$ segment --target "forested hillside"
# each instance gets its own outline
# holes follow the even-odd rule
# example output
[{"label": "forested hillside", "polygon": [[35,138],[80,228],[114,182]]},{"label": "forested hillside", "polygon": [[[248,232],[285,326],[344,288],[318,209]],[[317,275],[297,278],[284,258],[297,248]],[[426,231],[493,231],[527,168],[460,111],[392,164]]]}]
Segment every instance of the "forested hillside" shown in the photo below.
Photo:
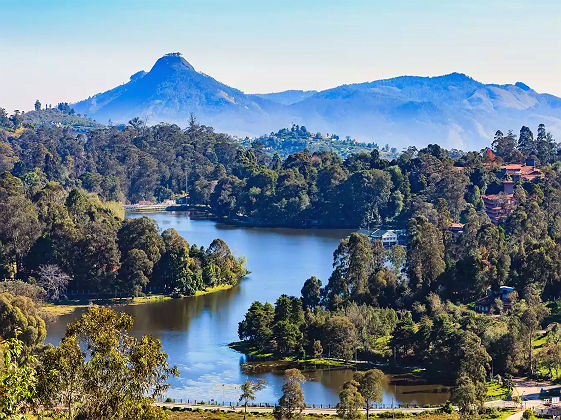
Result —
[{"label": "forested hillside", "polygon": [[498,194],[503,189],[502,182],[510,177],[501,166],[506,163],[524,164],[528,157],[544,169],[547,179],[524,177],[516,180],[518,187],[529,190],[558,178],[559,149],[554,139],[541,124],[535,137],[528,127],[522,127],[519,137],[510,132],[505,135],[499,131],[490,144],[495,153],[448,151],[435,144],[422,149],[409,148],[392,160],[383,159],[377,149],[369,153],[354,153],[343,159],[338,154],[327,151],[312,153],[305,150],[290,155],[284,160],[277,155],[271,158],[257,142],[249,148],[234,142],[228,135],[216,133],[212,128],[198,124],[194,119],[185,131],[175,125],[161,124],[149,128],[137,118],[123,129],[110,127],[77,134],[69,129],[44,127],[19,130],[15,133],[0,132],[0,171],[10,171],[27,185],[43,185],[48,181],[57,181],[66,188],[78,187],[97,194],[105,201],[136,202],[143,200],[162,200],[187,191],[191,204],[205,205],[220,218],[238,223],[303,227],[310,226],[357,227],[381,224],[404,225],[414,214],[426,213],[433,219],[446,208],[454,222],[465,222],[468,210],[484,211],[483,194]]},{"label": "forested hillside", "polygon": [[8,172],[0,175],[0,279],[23,280],[32,284],[39,283],[48,294],[47,300],[59,300],[63,295],[97,297],[130,297],[149,292],[171,295],[191,295],[200,290],[221,285],[236,285],[246,273],[243,260],[234,258],[225,242],[217,238],[207,249],[189,244],[172,228],[160,233],[155,223],[146,217],[124,220],[117,203],[106,203],[77,189],[68,190],[52,180],[43,184],[26,184]]}]

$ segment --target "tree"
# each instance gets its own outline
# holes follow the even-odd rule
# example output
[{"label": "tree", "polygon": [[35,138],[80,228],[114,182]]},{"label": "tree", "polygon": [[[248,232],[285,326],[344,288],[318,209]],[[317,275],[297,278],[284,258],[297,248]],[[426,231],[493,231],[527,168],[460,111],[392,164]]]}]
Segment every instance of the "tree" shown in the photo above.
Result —
[{"label": "tree", "polygon": [[314,340],[313,347],[313,353],[315,358],[321,358],[323,354],[323,348],[320,340]]},{"label": "tree", "polygon": [[273,327],[273,336],[275,340],[277,352],[281,355],[291,355],[302,346],[303,335],[298,326],[290,321],[282,320],[275,323]]},{"label": "tree", "polygon": [[536,153],[536,143],[532,132],[527,126],[523,126],[520,131],[518,142],[518,149],[527,157],[531,155]]},{"label": "tree", "polygon": [[162,395],[169,386],[166,382],[169,375],[178,375],[177,369],[169,367],[166,354],[162,352],[162,346],[159,340],[149,336],[144,336],[138,339],[129,334],[133,324],[133,317],[127,314],[118,313],[108,308],[94,306],[89,309],[77,320],[68,325],[65,338],[51,356],[54,360],[54,368],[59,370],[50,369],[44,374],[49,375],[57,374],[66,378],[54,383],[56,395],[64,396],[66,404],[76,404],[78,414],[85,418],[107,419],[120,418],[153,418],[161,413],[161,409],[152,405],[154,398]]},{"label": "tree", "polygon": [[528,369],[531,376],[534,375],[533,350],[533,341],[537,330],[547,313],[547,308],[542,304],[539,292],[535,286],[529,285],[525,291],[526,297],[526,305],[520,317],[523,325],[526,327],[527,333],[526,331],[528,354]]},{"label": "tree", "polygon": [[311,309],[313,312],[320,302],[321,292],[321,284],[322,286],[321,280],[313,276],[306,280],[301,290],[302,300],[302,306],[306,309]]},{"label": "tree", "polygon": [[344,419],[356,419],[360,417],[360,411],[364,406],[365,400],[358,390],[358,384],[354,381],[349,381],[344,384],[342,392],[339,395],[339,402],[336,407],[338,416],[342,417]]},{"label": "tree", "polygon": [[444,253],[444,245],[441,231],[439,230],[424,217],[415,217],[409,221],[408,226],[407,261],[407,271],[409,275],[410,283],[410,287],[414,290],[431,290],[437,278],[443,273],[445,268]]},{"label": "tree", "polygon": [[257,301],[253,302],[245,316],[245,319],[238,324],[238,334],[241,340],[247,339],[253,342],[262,349],[266,348],[272,335],[272,328],[274,313],[274,309],[271,304],[267,303],[263,304]]},{"label": "tree", "polygon": [[41,102],[37,99],[34,105],[35,112],[36,111],[40,111],[41,109]]},{"label": "tree", "polygon": [[495,134],[495,136],[492,145],[494,151],[496,155],[501,157],[504,159],[509,159],[513,152],[516,146],[516,136],[510,130],[506,137],[499,129]]},{"label": "tree", "polygon": [[357,345],[357,336],[355,327],[347,317],[339,316],[331,316],[326,322],[324,328],[324,341],[328,344],[330,357],[337,357],[346,360],[350,360],[352,357]]},{"label": "tree", "polygon": [[39,266],[38,273],[38,285],[46,291],[49,300],[56,301],[63,297],[68,285],[70,281],[70,277],[60,269],[57,265],[51,264]]},{"label": "tree", "polygon": [[44,407],[55,407],[60,404],[66,408],[68,412],[68,418],[73,420],[76,404],[80,402],[84,391],[83,387],[85,383],[84,378],[84,355],[81,350],[76,337],[65,337],[57,347],[52,347],[40,354],[38,369],[37,405]]},{"label": "tree", "polygon": [[402,246],[398,245],[394,245],[388,249],[387,253],[388,259],[391,263],[396,274],[400,274],[405,264],[406,260],[406,255],[407,257],[406,251]]},{"label": "tree", "polygon": [[155,189],[154,195],[155,197],[157,202],[160,203],[166,200],[173,198],[173,191],[167,187],[159,186]]},{"label": "tree", "polygon": [[25,353],[24,349],[25,343],[19,340],[16,333],[14,338],[0,342],[0,353],[2,354],[3,362],[0,371],[0,418],[4,419],[21,418],[25,418],[23,415],[27,406],[31,403],[31,399],[35,394],[35,388],[37,381],[36,371],[33,367],[36,361],[35,356],[24,357]]},{"label": "tree", "polygon": [[203,289],[202,276],[198,276],[192,269],[195,260],[189,256],[190,250],[189,245],[181,235],[174,229],[167,229],[162,234],[165,250],[155,266],[151,277],[150,286],[153,290],[157,290],[167,294],[177,294],[181,293],[189,295],[193,295],[198,290]]},{"label": "tree", "polygon": [[292,419],[299,416],[305,407],[304,393],[300,385],[305,381],[305,378],[298,369],[287,369],[285,372],[285,382],[282,388],[283,393],[277,406],[275,406],[274,415],[276,419]]},{"label": "tree", "polygon": [[382,402],[382,383],[384,376],[383,372],[377,369],[372,369],[365,372],[356,372],[353,376],[354,381],[358,384],[358,390],[364,399],[366,408],[366,418],[369,419],[369,411],[373,402]]},{"label": "tree", "polygon": [[481,339],[474,333],[470,331],[464,332],[460,346],[460,365],[457,376],[456,388],[453,391],[452,399],[458,405],[461,416],[467,418],[471,416],[483,407],[487,397],[486,370],[491,359],[485,348],[481,343]]},{"label": "tree", "polygon": [[14,296],[8,293],[0,293],[0,337],[5,339],[16,338],[27,346],[32,347],[42,343],[46,336],[46,328],[44,320],[40,317],[38,308],[36,303],[29,298],[24,296]]},{"label": "tree", "polygon": [[249,402],[255,400],[256,392],[264,388],[266,383],[262,378],[257,381],[253,381],[247,380],[240,386],[241,392],[239,399],[240,402],[244,401],[244,420],[248,419],[247,418],[247,409]]},{"label": "tree", "polygon": [[37,214],[32,202],[25,196],[23,184],[21,180],[6,172],[0,176],[0,258],[2,263],[8,266],[12,266],[11,274],[12,278],[21,268],[21,261],[23,257],[40,234],[40,226],[38,221]]}]

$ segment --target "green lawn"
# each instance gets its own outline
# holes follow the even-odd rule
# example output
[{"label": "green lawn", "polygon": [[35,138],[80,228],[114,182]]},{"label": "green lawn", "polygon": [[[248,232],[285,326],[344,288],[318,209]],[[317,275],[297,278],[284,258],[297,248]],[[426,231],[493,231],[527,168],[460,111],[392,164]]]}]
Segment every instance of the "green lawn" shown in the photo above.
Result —
[{"label": "green lawn", "polygon": [[508,395],[508,389],[496,382],[490,382],[488,383],[487,384],[487,396],[489,400],[494,400],[506,398]]}]

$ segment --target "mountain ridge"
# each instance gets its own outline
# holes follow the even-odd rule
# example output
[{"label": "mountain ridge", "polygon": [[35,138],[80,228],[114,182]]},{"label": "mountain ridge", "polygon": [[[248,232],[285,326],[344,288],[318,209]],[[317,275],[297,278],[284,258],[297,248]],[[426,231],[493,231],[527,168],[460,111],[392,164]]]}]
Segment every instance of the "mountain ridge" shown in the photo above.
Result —
[{"label": "mountain ridge", "polygon": [[511,84],[484,84],[463,73],[458,72],[432,77],[406,76],[342,85],[319,91],[290,90],[263,94],[247,94],[198,71],[179,53],[172,53],[159,58],[148,72],[140,71],[133,74],[128,82],[74,104],[76,111],[99,120],[110,119],[114,122],[125,122],[136,116],[147,119],[151,124],[161,121],[186,125],[191,113],[204,123],[214,127],[218,130],[241,136],[257,136],[294,123],[304,125],[317,131],[346,135],[383,144],[388,143],[399,147],[437,142],[447,147],[466,148],[478,148],[488,144],[497,129],[506,130],[526,125],[533,127],[543,122],[556,136],[561,137],[561,99],[553,95],[536,92],[522,81]]}]

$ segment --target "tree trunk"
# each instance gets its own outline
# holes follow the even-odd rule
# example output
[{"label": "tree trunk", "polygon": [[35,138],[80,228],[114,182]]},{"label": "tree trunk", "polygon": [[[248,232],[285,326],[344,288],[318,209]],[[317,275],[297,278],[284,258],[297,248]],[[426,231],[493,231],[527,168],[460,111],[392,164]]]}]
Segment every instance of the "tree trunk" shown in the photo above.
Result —
[{"label": "tree trunk", "polygon": [[246,420],[247,416],[247,400],[244,405],[244,420]]},{"label": "tree trunk", "polygon": [[533,362],[532,358],[533,348],[533,343],[532,339],[533,337],[533,330],[530,330],[529,339],[529,361],[530,375],[532,378],[534,373],[533,370]]},{"label": "tree trunk", "polygon": [[366,400],[366,420],[369,420],[369,402],[370,401]]}]

